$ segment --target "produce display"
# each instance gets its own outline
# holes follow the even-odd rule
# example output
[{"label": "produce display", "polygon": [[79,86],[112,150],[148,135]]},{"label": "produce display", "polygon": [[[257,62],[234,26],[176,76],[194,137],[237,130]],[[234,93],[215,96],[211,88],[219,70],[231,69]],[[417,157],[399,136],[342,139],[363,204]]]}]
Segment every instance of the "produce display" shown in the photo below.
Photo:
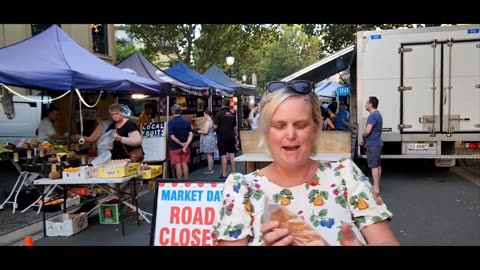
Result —
[{"label": "produce display", "polygon": [[128,166],[131,162],[131,160],[129,159],[119,159],[117,160],[111,160],[105,165],[101,167],[106,168],[117,168],[124,167]]}]

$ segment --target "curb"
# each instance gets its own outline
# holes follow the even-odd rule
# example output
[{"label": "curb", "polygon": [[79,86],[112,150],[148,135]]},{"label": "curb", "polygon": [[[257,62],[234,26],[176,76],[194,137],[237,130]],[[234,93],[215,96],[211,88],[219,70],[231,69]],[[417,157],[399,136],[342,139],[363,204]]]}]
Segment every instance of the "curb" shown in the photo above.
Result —
[{"label": "curb", "polygon": [[464,169],[470,173],[479,177],[480,177],[480,163],[477,165],[472,165],[465,161],[466,160],[458,160],[457,161],[462,169]]},{"label": "curb", "polygon": [[450,169],[455,173],[466,178],[470,181],[478,186],[480,186],[480,170],[474,168],[477,166],[472,166],[467,164],[462,160],[457,160],[459,166],[451,167]]}]

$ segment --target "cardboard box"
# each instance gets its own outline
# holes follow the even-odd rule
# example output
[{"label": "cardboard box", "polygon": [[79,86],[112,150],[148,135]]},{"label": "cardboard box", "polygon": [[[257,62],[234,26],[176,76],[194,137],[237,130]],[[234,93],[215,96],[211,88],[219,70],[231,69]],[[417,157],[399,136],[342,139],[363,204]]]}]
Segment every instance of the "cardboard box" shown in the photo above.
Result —
[{"label": "cardboard box", "polygon": [[[75,195],[72,197],[67,197],[66,206],[67,209],[74,206],[79,205],[81,202],[81,197],[79,195]],[[62,201],[60,204],[62,211],[64,208],[63,198]]]},{"label": "cardboard box", "polygon": [[89,226],[88,225],[88,219],[86,211],[78,214],[62,214],[56,217],[50,219],[46,221],[46,232],[47,236],[69,236],[75,234]]},{"label": "cardboard box", "polygon": [[162,174],[162,169],[163,171],[162,165],[149,165],[150,169],[146,170],[141,170],[142,174],[142,179],[152,179]]},{"label": "cardboard box", "polygon": [[100,224],[118,224],[120,223],[127,218],[131,216],[132,216],[132,209],[130,208],[126,205],[122,203],[107,203],[109,202],[100,204],[99,210],[99,214]]},{"label": "cardboard box", "polygon": [[119,178],[137,174],[139,166],[139,163],[132,163],[127,166],[115,168],[105,168],[103,167],[99,168],[98,173],[98,177],[101,178]]},{"label": "cardboard box", "polygon": [[62,172],[62,178],[65,179],[83,179],[90,178],[91,176],[90,172],[92,171],[87,167],[89,166],[79,166],[81,167],[77,167],[78,171],[79,172],[69,172],[65,171],[65,168]]}]

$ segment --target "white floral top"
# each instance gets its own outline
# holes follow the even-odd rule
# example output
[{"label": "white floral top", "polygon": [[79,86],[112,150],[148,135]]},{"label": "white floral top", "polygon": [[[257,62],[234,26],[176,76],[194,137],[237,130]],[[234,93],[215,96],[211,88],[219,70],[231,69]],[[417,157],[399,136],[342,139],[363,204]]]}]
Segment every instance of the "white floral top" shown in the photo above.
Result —
[{"label": "white floral top", "polygon": [[366,177],[351,159],[343,159],[336,163],[321,162],[317,171],[310,181],[304,184],[287,188],[280,187],[273,183],[258,170],[246,175],[238,173],[229,175],[224,185],[222,205],[214,223],[212,234],[214,240],[237,240],[250,236],[249,245],[261,245],[263,241],[263,236],[260,229],[263,221],[262,216],[268,201],[285,206],[290,212],[298,214],[309,224],[331,245],[340,245],[343,238],[340,227],[342,223],[347,222],[359,240],[366,243],[360,231],[364,227],[377,222],[392,218],[392,214],[379,196],[372,192],[372,186]]}]

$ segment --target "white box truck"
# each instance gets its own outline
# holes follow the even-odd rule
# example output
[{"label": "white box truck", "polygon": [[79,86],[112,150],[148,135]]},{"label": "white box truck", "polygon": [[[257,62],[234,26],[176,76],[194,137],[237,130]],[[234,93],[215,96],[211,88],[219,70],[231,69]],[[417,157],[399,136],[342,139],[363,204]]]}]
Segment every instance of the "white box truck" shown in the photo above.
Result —
[{"label": "white box truck", "polygon": [[[383,117],[383,142],[382,158],[403,159],[434,159],[437,166],[446,167],[453,166],[456,159],[480,159],[480,25],[471,25],[367,31],[357,32],[356,43],[330,55],[309,66],[282,79],[283,81],[300,80],[310,80],[318,83],[334,75],[343,75],[341,81],[349,82],[349,91],[346,99],[349,106],[351,122],[358,122],[357,143],[361,142],[367,118],[369,114],[365,109],[365,104],[369,96],[376,96],[379,100],[379,109]],[[357,145],[351,150],[354,157],[365,159],[364,149]]]},{"label": "white box truck", "polygon": [[[41,120],[42,114],[42,108],[43,106],[47,107],[50,102],[48,100],[51,98],[44,96],[43,98],[44,102],[42,102],[42,96],[25,96],[27,99],[14,95],[11,99],[14,103],[10,103],[3,99],[0,105],[0,140],[14,144],[18,143],[23,139],[32,139],[37,138],[36,130]],[[5,110],[6,106],[13,106],[14,114],[8,114]],[[7,112],[11,111],[11,107],[7,107]],[[4,94],[7,94],[5,90]]]},{"label": "white box truck", "polygon": [[[437,166],[454,166],[455,159],[480,158],[480,25],[463,25],[457,26],[369,31],[357,32],[356,58],[351,67],[351,82],[352,86],[351,101],[353,110],[351,119],[359,124],[357,141],[361,142],[367,118],[369,114],[365,109],[365,104],[369,96],[376,96],[379,100],[379,109],[383,117],[383,131],[382,138],[384,142],[382,158],[399,158],[434,159]],[[356,147],[358,157],[366,158],[361,147]]]}]

